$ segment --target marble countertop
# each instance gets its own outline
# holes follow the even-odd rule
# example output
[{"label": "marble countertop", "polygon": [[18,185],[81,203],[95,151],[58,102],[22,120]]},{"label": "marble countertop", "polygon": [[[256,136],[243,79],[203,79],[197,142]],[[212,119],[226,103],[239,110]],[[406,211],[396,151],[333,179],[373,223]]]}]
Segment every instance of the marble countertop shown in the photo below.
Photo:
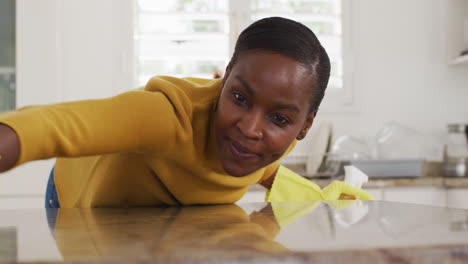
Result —
[{"label": "marble countertop", "polygon": [[177,207],[161,208],[95,209],[52,209],[0,210],[0,263],[35,262],[47,263],[72,262],[188,263],[398,263],[460,263],[468,261],[468,210],[378,201],[348,201],[318,202],[250,203],[235,205]]}]

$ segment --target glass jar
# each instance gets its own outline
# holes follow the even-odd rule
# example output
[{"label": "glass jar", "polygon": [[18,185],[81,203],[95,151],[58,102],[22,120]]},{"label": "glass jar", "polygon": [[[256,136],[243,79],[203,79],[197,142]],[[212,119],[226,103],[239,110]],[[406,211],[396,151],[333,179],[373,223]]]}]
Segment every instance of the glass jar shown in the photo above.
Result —
[{"label": "glass jar", "polygon": [[445,176],[453,176],[462,177],[468,175],[467,165],[468,157],[467,126],[468,125],[463,124],[449,124],[448,127],[447,141],[446,143],[444,157],[444,170]]}]

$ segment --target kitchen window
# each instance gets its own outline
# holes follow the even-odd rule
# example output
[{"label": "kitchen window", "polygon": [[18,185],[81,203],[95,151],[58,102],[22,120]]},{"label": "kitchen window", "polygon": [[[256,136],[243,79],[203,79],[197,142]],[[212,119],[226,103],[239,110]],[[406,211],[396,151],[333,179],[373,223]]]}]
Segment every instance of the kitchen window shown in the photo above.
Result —
[{"label": "kitchen window", "polygon": [[347,101],[350,96],[350,86],[344,73],[344,48],[346,42],[343,38],[343,28],[347,28],[344,18],[349,5],[349,1],[335,0],[204,0],[168,0],[164,1],[142,0],[137,0],[135,11],[135,49],[136,81],[138,86],[144,85],[153,75],[169,75],[179,77],[190,77],[212,78],[217,74],[222,75],[233,51],[236,39],[242,30],[255,20],[272,16],[279,16],[293,19],[302,23],[312,29],[326,49],[331,59],[332,71],[327,94],[327,100],[335,100]]}]

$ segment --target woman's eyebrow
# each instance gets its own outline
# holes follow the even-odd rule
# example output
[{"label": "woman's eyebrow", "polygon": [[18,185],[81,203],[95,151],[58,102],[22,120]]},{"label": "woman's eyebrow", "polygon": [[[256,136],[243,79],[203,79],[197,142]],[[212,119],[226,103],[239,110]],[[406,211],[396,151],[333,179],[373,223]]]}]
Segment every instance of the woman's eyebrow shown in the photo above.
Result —
[{"label": "woman's eyebrow", "polygon": [[[279,103],[275,103],[275,107],[279,109],[288,109],[296,112],[300,112],[299,106],[298,108],[297,105],[293,104],[282,103],[278,102]],[[255,92],[243,78],[238,75],[236,75],[235,78],[238,79],[245,88],[247,91],[249,93],[253,95],[255,94]]]},{"label": "woman's eyebrow", "polygon": [[247,91],[249,93],[253,95],[255,94],[254,90],[250,87],[248,83],[238,75],[236,75],[235,78],[238,79],[245,88]]},{"label": "woman's eyebrow", "polygon": [[296,105],[292,104],[276,103],[275,106],[279,109],[288,109],[299,113],[300,111],[300,110]]}]

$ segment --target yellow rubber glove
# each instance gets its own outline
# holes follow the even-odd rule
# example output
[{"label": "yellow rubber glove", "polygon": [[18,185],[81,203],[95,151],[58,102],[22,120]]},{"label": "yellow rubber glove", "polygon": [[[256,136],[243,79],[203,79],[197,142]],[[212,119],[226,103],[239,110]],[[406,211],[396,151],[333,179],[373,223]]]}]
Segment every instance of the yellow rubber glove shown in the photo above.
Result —
[{"label": "yellow rubber glove", "polygon": [[[372,196],[363,190],[346,183],[339,181],[334,181],[328,186],[321,190],[318,185],[288,169],[280,164],[270,191],[269,189],[264,200],[271,203],[276,220],[282,229],[299,218],[311,212],[320,205],[319,200],[338,200],[341,194],[351,195],[362,200],[373,200]],[[345,208],[354,204],[357,200],[344,200],[331,204],[336,209],[340,209]],[[277,202],[285,202],[287,201],[317,201],[313,203],[274,203]]]},{"label": "yellow rubber glove", "polygon": [[271,189],[267,191],[265,201],[270,202],[296,201],[324,200],[323,194],[319,186],[307,179],[299,175],[285,167],[280,165],[274,179]]},{"label": "yellow rubber glove", "polygon": [[265,201],[270,202],[295,201],[327,200],[338,200],[341,194],[355,196],[356,199],[367,200],[374,200],[374,198],[368,193],[361,189],[340,181],[334,181],[328,186],[321,190],[318,185],[288,169],[284,166],[280,165],[271,188],[266,194]]},{"label": "yellow rubber glove", "polygon": [[338,200],[342,193],[343,194],[354,196],[355,196],[356,199],[365,200],[374,200],[374,199],[370,194],[363,190],[341,181],[333,181],[331,184],[323,189],[323,195],[325,199],[323,200]]}]

